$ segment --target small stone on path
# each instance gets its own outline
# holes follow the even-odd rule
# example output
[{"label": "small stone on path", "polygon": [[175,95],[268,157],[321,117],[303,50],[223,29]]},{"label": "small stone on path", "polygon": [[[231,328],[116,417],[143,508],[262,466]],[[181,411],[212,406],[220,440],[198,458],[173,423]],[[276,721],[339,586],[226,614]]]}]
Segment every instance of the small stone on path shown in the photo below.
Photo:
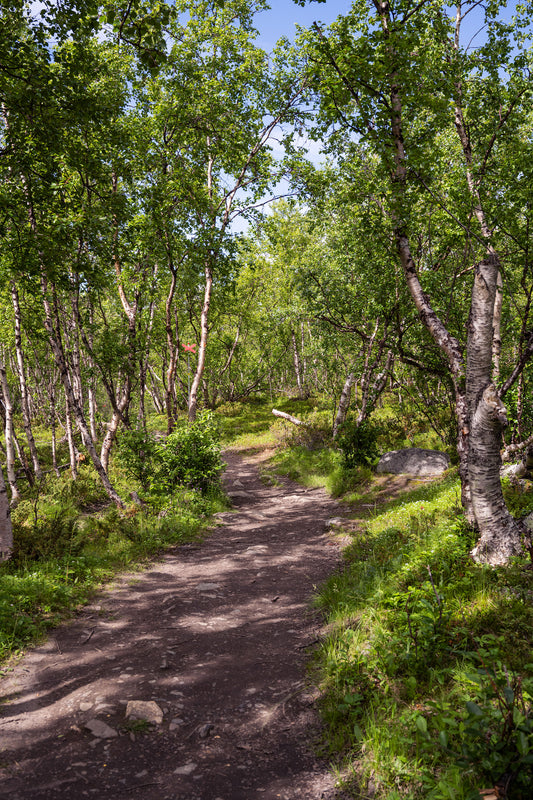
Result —
[{"label": "small stone on path", "polygon": [[197,767],[196,763],[190,762],[175,769],[173,774],[184,775],[189,775],[193,773]]},{"label": "small stone on path", "polygon": [[150,723],[157,724],[161,724],[163,720],[163,712],[159,706],[153,701],[130,700],[127,704],[125,717],[132,720],[144,720]]},{"label": "small stone on path", "polygon": [[335,518],[331,518],[326,521],[326,529],[333,527],[340,527],[344,524],[344,520],[342,518],[338,517],[333,517]]},{"label": "small stone on path", "polygon": [[90,731],[95,737],[100,738],[113,738],[118,736],[117,732],[103,721],[97,719],[93,719],[85,723],[84,727]]}]

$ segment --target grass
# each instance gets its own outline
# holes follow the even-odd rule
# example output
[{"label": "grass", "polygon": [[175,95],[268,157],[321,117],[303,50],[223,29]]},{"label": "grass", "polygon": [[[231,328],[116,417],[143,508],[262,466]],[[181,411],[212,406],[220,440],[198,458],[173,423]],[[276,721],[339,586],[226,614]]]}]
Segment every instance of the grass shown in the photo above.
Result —
[{"label": "grass", "polygon": [[[273,403],[251,401],[222,407],[216,416],[224,445],[247,451],[267,448],[275,451],[263,477],[271,483],[283,474],[308,486],[324,486],[346,504],[345,516],[351,516],[351,542],[344,552],[344,566],[327,581],[315,601],[326,617],[328,633],[312,662],[313,676],[322,689],[322,712],[326,730],[322,750],[333,762],[346,791],[355,798],[373,797],[377,800],[479,800],[481,790],[508,783],[502,796],[515,800],[530,798],[533,766],[533,593],[531,564],[519,559],[503,570],[474,565],[469,555],[474,540],[461,515],[459,486],[455,473],[386,501],[368,466],[345,469],[339,453],[329,443],[330,410],[316,401],[277,400]],[[117,571],[141,564],[171,544],[199,536],[220,499],[203,499],[183,488],[142,510],[132,504],[124,514],[109,506],[91,469],[83,467],[77,481],[53,478],[37,493],[28,493],[14,514],[18,551],[14,560],[0,567],[0,658],[4,658],[42,637],[47,628],[72,612]],[[406,445],[431,446],[423,426],[410,417],[408,431],[400,420],[382,430],[378,444],[389,449]],[[508,482],[504,488],[510,508],[521,515],[533,507],[533,492]],[[272,418],[271,405],[312,423],[309,431]],[[115,462],[112,474],[122,493],[136,487]],[[378,416],[386,423],[388,411],[385,407]]]},{"label": "grass", "polygon": [[124,498],[133,489],[144,497],[142,508],[132,502],[122,511],[111,505],[91,465],[82,464],[75,482],[66,471],[58,478],[52,473],[39,485],[24,491],[22,500],[12,512],[14,547],[11,560],[0,565],[0,663],[40,640],[49,628],[70,615],[118,572],[127,569],[138,569],[170,546],[198,539],[206,529],[211,514],[228,506],[220,492],[212,491],[206,493],[180,486],[159,493],[147,494],[131,476],[123,473],[116,461],[112,466],[112,478]]},{"label": "grass", "polygon": [[505,797],[529,799],[533,768],[533,727],[530,717],[533,690],[531,565],[520,559],[504,570],[475,565],[468,554],[474,541],[457,508],[458,484],[453,474],[378,508],[371,518],[355,513],[361,526],[345,553],[344,567],[326,583],[316,601],[327,615],[329,635],[317,655],[313,670],[322,687],[322,709],[328,732],[324,747],[343,767],[346,784],[358,798],[367,792],[382,800],[405,798],[474,800],[482,789],[493,788],[500,779],[511,780]]}]

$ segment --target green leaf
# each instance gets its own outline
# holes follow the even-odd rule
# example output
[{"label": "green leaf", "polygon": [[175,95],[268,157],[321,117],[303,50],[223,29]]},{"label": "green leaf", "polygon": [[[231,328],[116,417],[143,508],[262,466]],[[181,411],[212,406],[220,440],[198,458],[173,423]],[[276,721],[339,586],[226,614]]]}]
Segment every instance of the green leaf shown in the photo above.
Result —
[{"label": "green leaf", "polygon": [[517,737],[517,744],[518,750],[521,756],[526,756],[529,752],[530,749],[529,744],[529,738],[523,731],[519,731]]},{"label": "green leaf", "polygon": [[355,737],[357,741],[362,741],[364,737],[363,731],[362,730],[359,725],[355,724],[354,724],[353,728],[353,732]]},{"label": "green leaf", "polygon": [[506,702],[510,705],[512,705],[514,701],[514,692],[511,687],[507,686],[503,688],[503,692]]},{"label": "green leaf", "polygon": [[480,717],[484,716],[484,712],[479,705],[472,701],[468,701],[466,704],[466,708],[469,714],[476,717]]},{"label": "green leaf", "polygon": [[419,732],[424,735],[427,735],[427,723],[426,719],[422,716],[418,716],[416,719],[416,726]]}]

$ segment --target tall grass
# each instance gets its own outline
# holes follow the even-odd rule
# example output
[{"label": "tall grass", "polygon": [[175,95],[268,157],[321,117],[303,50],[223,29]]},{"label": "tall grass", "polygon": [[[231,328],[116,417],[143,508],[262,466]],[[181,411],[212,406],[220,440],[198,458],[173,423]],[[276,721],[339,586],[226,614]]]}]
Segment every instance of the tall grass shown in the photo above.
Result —
[{"label": "tall grass", "polygon": [[518,559],[509,568],[493,569],[474,564],[469,555],[474,540],[457,507],[459,486],[452,475],[432,485],[420,488],[376,511],[371,519],[359,519],[361,528],[346,551],[343,568],[328,581],[316,601],[328,617],[330,633],[317,655],[315,669],[323,691],[323,714],[328,730],[325,747],[344,767],[346,784],[357,798],[368,794],[383,800],[427,798],[434,800],[477,800],[481,789],[507,786],[502,797],[530,799],[533,776],[533,657],[533,614],[530,564]]}]

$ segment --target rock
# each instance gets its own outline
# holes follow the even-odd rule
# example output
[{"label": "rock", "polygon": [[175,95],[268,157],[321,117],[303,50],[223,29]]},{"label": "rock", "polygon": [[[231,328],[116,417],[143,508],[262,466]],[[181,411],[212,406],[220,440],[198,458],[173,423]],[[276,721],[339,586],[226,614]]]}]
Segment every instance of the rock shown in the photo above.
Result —
[{"label": "rock", "polygon": [[127,704],[125,717],[129,719],[134,720],[143,720],[157,725],[162,723],[163,719],[163,710],[153,701],[131,700]]},{"label": "rock", "polygon": [[85,723],[84,727],[90,731],[95,737],[103,739],[118,737],[117,732],[103,721],[97,719],[93,719]]},{"label": "rock", "polygon": [[211,723],[206,723],[199,728],[198,733],[199,738],[203,739],[208,738],[211,732],[214,728],[214,725]]},{"label": "rock", "polygon": [[331,518],[326,521],[326,529],[328,529],[334,527],[342,527],[344,520],[339,517],[333,517],[335,518]]},{"label": "rock", "polygon": [[409,448],[400,450],[388,452],[381,457],[376,469],[378,473],[408,474],[416,476],[434,476],[442,474],[448,468],[450,464],[448,455],[440,451],[417,448]]},{"label": "rock", "polygon": [[79,706],[80,711],[85,712],[83,711],[87,711],[93,707],[93,703],[89,701],[85,701],[87,702],[81,702]]},{"label": "rock", "polygon": [[184,775],[188,775],[192,774],[195,770],[197,766],[194,762],[190,762],[175,769],[173,774]]}]

